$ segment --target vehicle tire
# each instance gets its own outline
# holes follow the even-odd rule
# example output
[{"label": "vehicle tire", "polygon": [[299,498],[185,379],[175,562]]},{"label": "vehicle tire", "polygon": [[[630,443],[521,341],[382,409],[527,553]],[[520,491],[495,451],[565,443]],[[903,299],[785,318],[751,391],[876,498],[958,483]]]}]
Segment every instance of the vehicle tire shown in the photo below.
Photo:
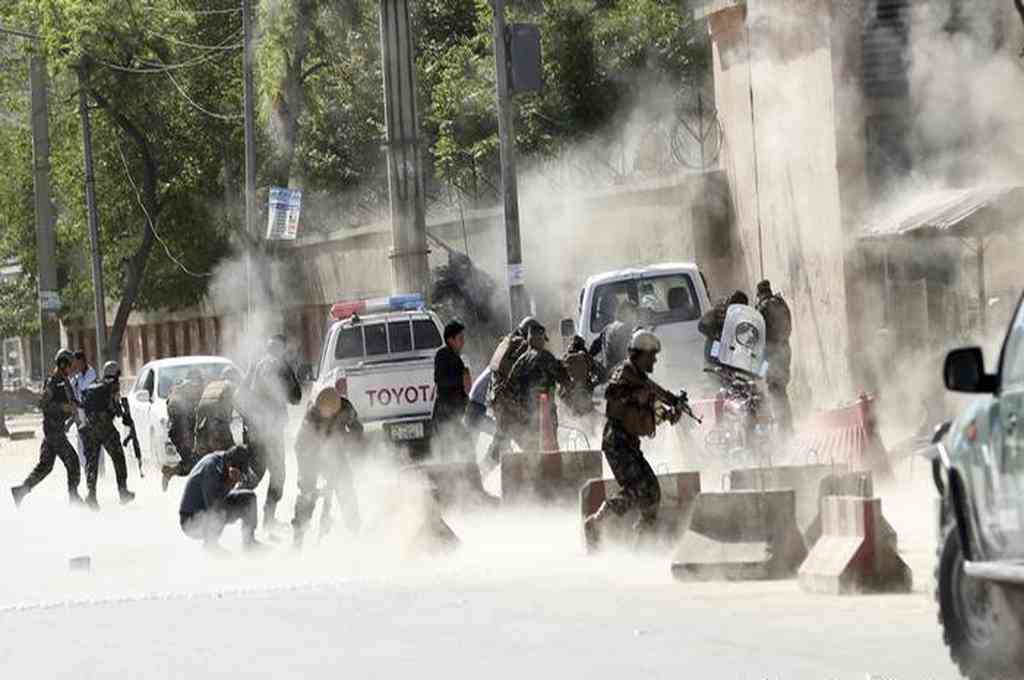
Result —
[{"label": "vehicle tire", "polygon": [[943,539],[938,548],[935,595],[938,606],[938,620],[943,630],[943,639],[952,659],[964,677],[970,680],[994,680],[1011,676],[1012,652],[1003,647],[1004,636],[1001,630],[991,584],[971,578],[964,572],[964,558],[959,534],[955,522],[949,522],[945,528]]}]

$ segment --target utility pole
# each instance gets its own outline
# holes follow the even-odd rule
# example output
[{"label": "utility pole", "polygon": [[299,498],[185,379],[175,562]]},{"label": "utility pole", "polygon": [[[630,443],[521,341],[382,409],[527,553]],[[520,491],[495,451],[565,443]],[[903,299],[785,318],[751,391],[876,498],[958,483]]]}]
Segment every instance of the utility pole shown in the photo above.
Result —
[{"label": "utility pole", "polygon": [[101,254],[99,239],[99,222],[96,202],[91,129],[87,95],[85,89],[85,79],[81,65],[78,72],[79,90],[79,105],[83,139],[86,203],[91,251],[92,279],[94,291],[94,304],[97,359],[107,360],[115,357],[106,357],[107,331],[105,312],[105,300]]},{"label": "utility pole", "polygon": [[387,135],[386,145],[389,198],[393,237],[391,254],[393,277],[393,293],[419,292],[426,299],[429,293],[429,271],[419,126],[416,102],[416,83],[409,0],[380,0],[380,25]]},{"label": "utility pole", "polygon": [[496,61],[496,92],[500,149],[501,181],[504,204],[507,258],[507,281],[509,289],[510,321],[513,326],[529,312],[529,302],[525,287],[525,271],[523,266],[520,234],[514,125],[515,107],[510,93],[508,34],[505,21],[504,0],[493,0],[495,57]]},{"label": "utility pole", "polygon": [[54,214],[50,191],[50,151],[48,118],[47,69],[45,58],[34,53],[30,59],[31,125],[33,161],[34,204],[37,254],[37,275],[40,330],[40,366],[45,377],[46,369],[61,345],[60,323],[57,315],[61,308],[56,271],[56,242],[54,226]]},{"label": "utility pole", "polygon": [[[253,67],[254,60],[253,49],[253,2],[259,0],[242,0],[243,46],[244,139],[245,155],[245,195],[246,275],[246,333],[250,330],[252,323],[251,317],[253,310],[252,288],[253,250],[259,238],[256,222],[256,178],[254,90]],[[247,362],[249,357],[241,358]]]}]

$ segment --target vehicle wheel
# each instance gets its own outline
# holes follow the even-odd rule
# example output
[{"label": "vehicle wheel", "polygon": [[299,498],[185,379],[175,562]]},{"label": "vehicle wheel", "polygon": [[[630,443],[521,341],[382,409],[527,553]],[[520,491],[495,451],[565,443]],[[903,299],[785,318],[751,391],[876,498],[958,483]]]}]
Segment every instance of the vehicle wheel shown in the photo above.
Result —
[{"label": "vehicle wheel", "polygon": [[952,659],[964,677],[973,680],[993,680],[1004,676],[1010,663],[1009,657],[1001,654],[1000,633],[992,586],[986,582],[972,578],[965,573],[960,538],[954,521],[945,528],[944,537],[938,549],[938,560],[936,570],[936,600],[939,607],[938,620],[943,629],[943,639]]}]

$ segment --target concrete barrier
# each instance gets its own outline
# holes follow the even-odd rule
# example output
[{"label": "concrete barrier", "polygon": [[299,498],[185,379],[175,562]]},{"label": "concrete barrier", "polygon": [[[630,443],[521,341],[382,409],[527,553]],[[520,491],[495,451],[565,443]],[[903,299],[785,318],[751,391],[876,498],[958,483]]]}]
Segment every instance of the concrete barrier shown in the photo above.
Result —
[{"label": "concrete barrier", "polygon": [[672,573],[678,580],[744,580],[789,578],[795,575],[807,552],[796,522],[796,493],[791,490],[770,491],[734,491],[718,493],[701,493],[697,497],[688,527],[677,546],[672,561]]},{"label": "concrete barrier", "polygon": [[912,587],[912,572],[899,556],[895,545],[882,530],[883,522],[880,499],[842,496],[829,496],[822,500],[822,535],[799,571],[799,582],[802,589],[812,593],[839,594],[855,592],[909,592]]},{"label": "concrete barrier", "polygon": [[823,480],[835,474],[836,469],[830,465],[794,465],[737,469],[729,472],[729,490],[746,490],[769,491],[791,489],[795,491],[796,517],[798,527],[803,534],[816,521],[819,511],[820,486]]},{"label": "concrete barrier", "polygon": [[[810,550],[822,535],[821,502],[826,498],[832,496],[843,496],[863,498],[874,498],[873,476],[871,472],[863,471],[830,475],[822,480],[819,486],[818,503],[818,514],[814,521],[804,532],[805,543]],[[897,546],[897,536],[895,531],[883,516],[879,528],[886,540],[891,542],[892,546]]]},{"label": "concrete barrier", "polygon": [[[701,489],[699,472],[680,472],[657,475],[662,496],[652,542],[655,548],[670,549],[688,525],[690,514]],[[601,521],[601,540],[603,548],[611,545],[630,547],[634,545],[633,526],[637,518],[637,512],[631,512],[623,517],[609,516]],[[614,479],[591,479],[585,483],[579,494],[582,532],[582,520],[597,510],[603,501],[617,493],[621,488]]]},{"label": "concrete barrier", "polygon": [[587,480],[601,477],[603,470],[603,454],[599,451],[563,451],[551,453],[527,452],[502,453],[500,465],[502,497],[501,504],[515,504],[519,503],[572,504],[577,502],[580,490]]}]

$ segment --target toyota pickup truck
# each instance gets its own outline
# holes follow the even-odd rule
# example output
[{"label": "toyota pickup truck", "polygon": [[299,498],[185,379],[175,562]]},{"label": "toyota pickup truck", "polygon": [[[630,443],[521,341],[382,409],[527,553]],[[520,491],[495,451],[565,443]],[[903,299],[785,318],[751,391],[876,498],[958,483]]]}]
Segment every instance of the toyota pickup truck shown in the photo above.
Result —
[{"label": "toyota pickup truck", "polygon": [[386,439],[394,443],[425,449],[429,443],[435,390],[433,375],[434,355],[443,344],[441,322],[435,313],[425,309],[423,299],[417,295],[398,295],[385,298],[336,303],[331,310],[332,322],[325,336],[318,374],[310,399],[324,386],[339,385],[356,409],[367,432],[380,431]]}]

